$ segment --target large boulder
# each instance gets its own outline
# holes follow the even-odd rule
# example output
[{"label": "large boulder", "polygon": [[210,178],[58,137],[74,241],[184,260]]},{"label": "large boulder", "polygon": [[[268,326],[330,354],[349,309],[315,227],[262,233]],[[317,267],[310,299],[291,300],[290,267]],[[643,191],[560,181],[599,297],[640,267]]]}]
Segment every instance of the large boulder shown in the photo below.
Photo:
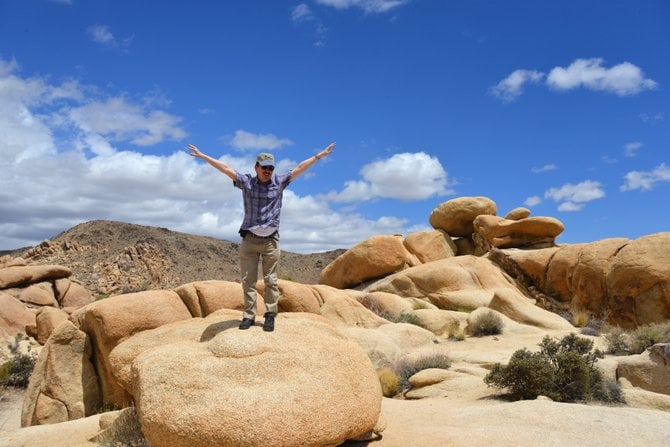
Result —
[{"label": "large boulder", "polygon": [[574,309],[585,309],[598,316],[604,317],[612,324],[629,328],[670,319],[670,231],[644,236],[634,240],[619,238],[606,239],[586,244],[569,244],[554,248],[535,250],[504,249],[499,251],[529,276],[541,292]]},{"label": "large boulder", "polygon": [[516,220],[511,220],[496,216],[485,215],[481,215],[476,217],[473,223],[474,231],[485,239],[492,246],[498,248],[505,248],[531,246],[550,246],[554,244],[555,238],[563,232],[564,226],[559,220],[551,217],[529,217]]},{"label": "large boulder", "polygon": [[72,271],[66,267],[57,265],[46,265],[24,266],[18,265],[0,269],[0,289],[27,285],[39,282],[59,279],[68,277],[72,275]]},{"label": "large boulder", "polygon": [[[188,283],[180,286],[173,290],[181,297],[193,317],[201,317],[206,316],[217,310],[224,308],[242,311],[244,307],[242,287],[240,283],[236,282],[217,280],[209,280]],[[261,312],[265,310],[263,300],[259,298],[258,303],[261,308]]]},{"label": "large boulder", "polygon": [[366,292],[385,291],[404,297],[426,298],[439,308],[446,310],[457,310],[465,306],[470,309],[487,305],[492,295],[491,290],[501,288],[511,288],[520,293],[514,281],[492,262],[485,258],[467,255],[444,259],[410,268],[389,276],[368,286]]},{"label": "large boulder", "polygon": [[362,241],[339,256],[322,271],[320,277],[320,283],[341,289],[355,286],[370,280],[382,277],[417,264],[418,260],[404,247],[402,235],[378,235]]},{"label": "large boulder", "polygon": [[618,363],[616,371],[617,378],[621,377],[627,379],[632,385],[652,392],[670,395],[670,343],[659,343],[650,347],[641,354],[628,356],[618,359]]},{"label": "large boulder", "polygon": [[0,292],[0,309],[3,309],[0,313],[0,335],[9,336],[13,336],[18,333],[24,333],[26,326],[34,326],[36,323],[36,317],[35,313],[28,309],[22,302],[8,294]]},{"label": "large boulder", "polygon": [[501,289],[495,291],[493,298],[488,306],[515,321],[532,326],[548,329],[563,330],[574,330],[574,328],[568,321],[556,314],[543,309],[537,306],[527,298],[515,293],[509,289]]},{"label": "large boulder", "polygon": [[425,263],[437,260],[455,256],[458,250],[450,235],[442,230],[433,230],[429,231],[422,231],[413,233],[405,237],[404,244],[408,251],[415,256],[421,263]]},{"label": "large boulder", "polygon": [[95,365],[99,375],[104,403],[123,407],[129,404],[131,397],[119,385],[113,377],[108,359],[110,352],[119,342],[135,333],[155,328],[171,322],[190,319],[191,314],[176,292],[163,290],[153,290],[119,295],[95,302],[76,311],[71,315],[71,319],[85,332],[91,337],[95,352]]},{"label": "large boulder", "polygon": [[36,316],[36,339],[39,344],[44,345],[57,327],[64,322],[68,320],[68,314],[62,310],[52,307],[45,306],[39,310]]},{"label": "large boulder", "polygon": [[69,321],[64,321],[54,332],[42,349],[33,370],[25,396],[21,417],[21,425],[25,427],[33,425],[52,424],[85,417],[96,413],[100,409],[101,397],[96,372],[91,361],[92,347],[89,337]]},{"label": "large boulder", "polygon": [[68,278],[63,278],[54,281],[54,287],[56,294],[56,298],[59,303],[61,308],[74,310],[84,306],[93,302],[94,300],[90,292],[82,285]]},{"label": "large boulder", "polygon": [[628,327],[664,321],[670,319],[670,232],[644,236],[629,242],[619,250],[616,256],[612,261],[607,277],[607,287],[608,291],[611,321],[617,324]]},{"label": "large boulder", "polygon": [[380,415],[382,396],[378,378],[369,360],[360,348],[342,335],[329,323],[314,316],[303,318],[298,314],[278,314],[276,330],[271,333],[263,332],[259,326],[243,332],[236,329],[238,313],[222,310],[214,314],[220,316],[221,328],[198,340],[184,340],[161,345],[142,351],[132,362],[132,386],[137,413],[144,433],[151,444],[163,447],[254,446],[338,445],[348,439],[356,438],[373,430]]},{"label": "large boulder", "polygon": [[468,236],[474,232],[473,222],[478,215],[491,215],[495,216],[497,212],[497,207],[494,201],[486,197],[461,197],[452,199],[437,206],[430,214],[429,222],[433,228],[443,230],[452,236],[461,237]]}]

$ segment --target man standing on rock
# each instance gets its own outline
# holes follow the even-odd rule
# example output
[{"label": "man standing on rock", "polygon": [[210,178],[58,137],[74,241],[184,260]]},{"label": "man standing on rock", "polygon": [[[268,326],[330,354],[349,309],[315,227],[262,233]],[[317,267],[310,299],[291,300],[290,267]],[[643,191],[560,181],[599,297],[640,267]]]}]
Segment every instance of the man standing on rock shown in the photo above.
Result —
[{"label": "man standing on rock", "polygon": [[267,309],[263,326],[263,331],[273,331],[278,306],[279,292],[277,281],[277,266],[280,254],[279,241],[279,228],[283,191],[291,182],[322,158],[331,154],[336,143],[332,142],[317,154],[304,160],[288,173],[274,174],[275,161],[273,155],[264,152],[257,156],[255,166],[255,177],[251,174],[240,174],[223,162],[204,154],[195,146],[190,143],[187,147],[191,152],[191,156],[202,159],[229,177],[235,187],[242,189],[245,215],[239,232],[242,238],[239,250],[241,275],[244,299],[244,310],[239,329],[247,329],[255,323],[257,293],[256,286],[259,260],[261,259],[265,286],[264,300]]}]

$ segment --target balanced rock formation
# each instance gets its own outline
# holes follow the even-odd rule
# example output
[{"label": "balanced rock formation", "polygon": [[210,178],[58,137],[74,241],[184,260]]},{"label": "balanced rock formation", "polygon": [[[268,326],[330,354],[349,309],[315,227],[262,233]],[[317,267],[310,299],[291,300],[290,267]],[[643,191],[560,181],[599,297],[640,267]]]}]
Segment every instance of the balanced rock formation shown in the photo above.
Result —
[{"label": "balanced rock formation", "polygon": [[474,233],[473,222],[478,215],[491,215],[495,216],[497,212],[497,207],[494,201],[486,197],[462,197],[449,200],[439,205],[431,212],[429,220],[433,228],[443,230],[452,236],[461,237],[466,237]]},{"label": "balanced rock formation", "polygon": [[564,225],[557,219],[549,217],[529,217],[512,220],[490,215],[479,215],[474,220],[473,225],[475,232],[481,236],[494,247],[500,248],[534,246],[543,245],[553,246],[556,237],[562,233],[564,229]]}]

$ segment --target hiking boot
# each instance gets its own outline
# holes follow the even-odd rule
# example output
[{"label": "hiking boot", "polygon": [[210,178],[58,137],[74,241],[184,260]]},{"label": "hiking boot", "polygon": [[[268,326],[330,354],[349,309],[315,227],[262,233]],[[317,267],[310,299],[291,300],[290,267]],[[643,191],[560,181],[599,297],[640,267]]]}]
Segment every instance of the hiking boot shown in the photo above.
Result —
[{"label": "hiking boot", "polygon": [[268,312],[264,314],[265,320],[263,324],[263,330],[269,332],[273,331],[274,329],[275,317],[276,314],[272,312]]},{"label": "hiking boot", "polygon": [[239,326],[240,331],[241,330],[245,330],[250,328],[254,323],[254,319],[244,317],[241,322]]}]

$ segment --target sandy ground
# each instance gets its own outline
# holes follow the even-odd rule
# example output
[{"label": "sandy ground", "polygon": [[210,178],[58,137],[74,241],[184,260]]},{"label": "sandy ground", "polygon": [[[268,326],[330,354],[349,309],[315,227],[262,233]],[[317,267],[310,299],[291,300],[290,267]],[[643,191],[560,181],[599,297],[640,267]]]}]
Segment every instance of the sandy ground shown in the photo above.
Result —
[{"label": "sandy ground", "polygon": [[12,388],[8,388],[5,390],[0,392],[1,397],[0,400],[0,433],[20,428],[21,424],[21,413],[24,391]]}]

